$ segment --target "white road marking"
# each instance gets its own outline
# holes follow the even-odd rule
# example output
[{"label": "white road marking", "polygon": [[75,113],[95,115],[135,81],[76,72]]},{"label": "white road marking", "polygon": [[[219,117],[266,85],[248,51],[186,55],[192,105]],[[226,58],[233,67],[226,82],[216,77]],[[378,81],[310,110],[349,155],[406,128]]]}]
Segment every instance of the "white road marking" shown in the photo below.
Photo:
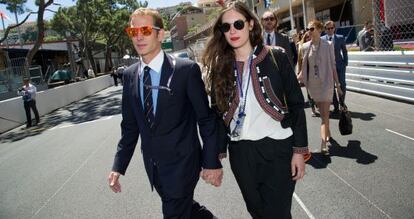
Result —
[{"label": "white road marking", "polygon": [[406,138],[412,140],[414,140],[414,138],[412,138],[408,136],[402,134],[389,129],[384,129],[387,131],[398,135]]},{"label": "white road marking", "polygon": [[326,168],[332,173],[344,183],[353,190],[357,193],[363,198],[366,200],[373,206],[388,218],[392,218],[386,212],[377,206],[374,202],[369,199],[363,194],[354,187],[349,183],[346,181],[335,172],[331,169],[328,167]]},{"label": "white road marking", "polygon": [[31,218],[33,218],[44,208],[45,208],[48,203],[56,196],[71,179],[82,169],[93,155],[95,155],[95,153],[105,145],[104,143],[104,141],[105,143],[110,136],[109,134],[105,139],[99,146],[96,150],[91,153],[84,161],[69,178],[58,188],[54,194],[49,197],[46,201],[35,213]]},{"label": "white road marking", "polygon": [[[345,184],[353,190],[358,194],[364,199],[366,200],[379,211],[387,217],[388,218],[392,218],[386,212],[377,206],[374,202],[369,199],[363,194],[354,187],[344,179],[341,177],[335,172],[330,168],[329,167],[325,167],[333,174]],[[316,158],[314,158],[318,163],[322,163],[321,161]]]},{"label": "white road marking", "polygon": [[309,218],[310,219],[315,219],[315,217],[313,215],[305,205],[296,193],[293,193],[293,196],[298,203],[302,208],[308,216]]},{"label": "white road marking", "polygon": [[66,128],[71,127],[77,125],[81,125],[97,122],[111,119],[114,116],[107,116],[109,117],[105,117],[101,119],[89,121],[81,123],[73,124],[71,124],[59,126],[54,127],[49,130],[52,130]]}]

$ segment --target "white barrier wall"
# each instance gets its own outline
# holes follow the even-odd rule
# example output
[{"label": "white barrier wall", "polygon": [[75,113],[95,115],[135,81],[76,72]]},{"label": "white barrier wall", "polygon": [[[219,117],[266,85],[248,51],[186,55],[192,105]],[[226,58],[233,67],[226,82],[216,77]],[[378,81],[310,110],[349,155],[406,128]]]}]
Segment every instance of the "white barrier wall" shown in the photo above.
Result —
[{"label": "white barrier wall", "polygon": [[[36,103],[40,116],[44,115],[71,103],[77,101],[113,85],[113,80],[108,74],[100,77],[95,78],[50,89],[36,93]],[[0,133],[4,133],[4,132],[19,126],[26,122],[26,119],[22,97],[16,97],[8,100],[0,101]],[[34,118],[33,111],[32,113],[32,118]]]}]

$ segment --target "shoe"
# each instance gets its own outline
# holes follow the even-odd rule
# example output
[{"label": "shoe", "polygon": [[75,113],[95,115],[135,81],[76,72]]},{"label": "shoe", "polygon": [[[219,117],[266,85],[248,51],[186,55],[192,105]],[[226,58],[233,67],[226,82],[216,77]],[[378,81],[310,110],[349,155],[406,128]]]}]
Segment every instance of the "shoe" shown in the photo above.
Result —
[{"label": "shoe", "polygon": [[328,154],[329,156],[329,149],[327,145],[325,144],[326,145],[321,144],[321,152],[322,154],[327,156]]}]

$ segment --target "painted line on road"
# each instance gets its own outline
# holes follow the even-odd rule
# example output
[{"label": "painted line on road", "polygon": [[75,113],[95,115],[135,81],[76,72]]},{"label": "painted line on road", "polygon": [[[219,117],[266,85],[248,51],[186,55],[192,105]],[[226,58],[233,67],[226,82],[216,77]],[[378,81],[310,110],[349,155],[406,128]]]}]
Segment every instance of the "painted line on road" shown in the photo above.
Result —
[{"label": "painted line on road", "polygon": [[384,129],[387,131],[395,134],[406,138],[412,140],[414,140],[414,138],[412,138],[410,137],[397,132],[389,129]]},{"label": "painted line on road", "polygon": [[[388,215],[385,211],[380,208],[372,201],[361,192],[359,191],[344,179],[341,177],[334,171],[331,168],[327,167],[326,168],[333,174],[345,184],[353,190],[358,194],[364,199],[366,200],[379,211],[386,216],[386,217],[391,219],[390,215]],[[315,158],[312,159],[315,159],[318,163],[322,164],[322,163],[319,159]]]},{"label": "painted line on road", "polygon": [[302,208],[308,216],[309,218],[310,219],[315,219],[315,217],[313,215],[305,205],[296,193],[294,191],[293,196],[298,203]]},{"label": "painted line on road", "polygon": [[93,155],[95,155],[98,150],[102,148],[105,144],[104,144],[110,136],[109,134],[104,140],[97,148],[97,149],[90,154],[75,171],[62,185],[58,188],[54,194],[49,197],[46,201],[35,213],[31,218],[31,219],[35,217],[42,209],[46,207],[51,200],[61,191],[64,187],[86,164]]},{"label": "painted line on road", "polygon": [[70,124],[61,126],[57,126],[50,129],[50,130],[54,130],[59,129],[66,128],[78,125],[90,124],[91,123],[102,121],[108,120],[112,118],[114,116],[107,116],[109,117],[105,117],[101,119],[89,121],[81,123],[74,124]]}]

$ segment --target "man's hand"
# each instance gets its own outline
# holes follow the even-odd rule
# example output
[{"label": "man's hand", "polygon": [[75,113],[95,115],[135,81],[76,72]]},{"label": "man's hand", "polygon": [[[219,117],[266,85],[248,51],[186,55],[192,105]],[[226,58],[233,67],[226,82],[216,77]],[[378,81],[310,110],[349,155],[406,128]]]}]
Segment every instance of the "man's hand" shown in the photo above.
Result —
[{"label": "man's hand", "polygon": [[293,177],[292,179],[296,181],[297,180],[299,180],[303,178],[305,174],[305,164],[303,155],[301,154],[294,153],[292,157],[291,165],[292,177]]},{"label": "man's hand", "polygon": [[213,185],[217,187],[219,187],[221,184],[223,176],[223,170],[221,169],[203,169],[200,174],[203,180],[205,180],[205,182]]},{"label": "man's hand", "polygon": [[220,161],[225,158],[227,157],[227,153],[220,153],[219,155],[219,159]]},{"label": "man's hand", "polygon": [[108,177],[108,179],[109,185],[112,190],[112,191],[116,193],[121,192],[121,186],[119,182],[119,178],[121,174],[117,172],[111,171]]}]

